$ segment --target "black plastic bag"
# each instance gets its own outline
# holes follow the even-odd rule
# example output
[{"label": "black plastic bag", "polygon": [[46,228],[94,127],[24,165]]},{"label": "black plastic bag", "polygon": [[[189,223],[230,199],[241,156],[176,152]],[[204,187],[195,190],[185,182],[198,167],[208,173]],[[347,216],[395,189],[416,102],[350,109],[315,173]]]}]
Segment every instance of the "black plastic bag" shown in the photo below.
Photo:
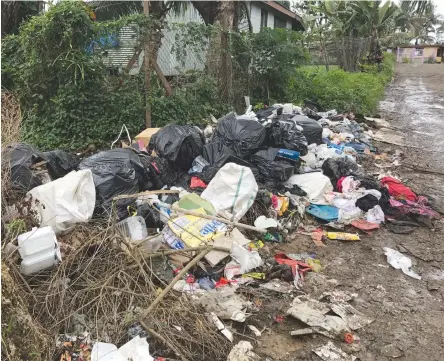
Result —
[{"label": "black plastic bag", "polygon": [[358,165],[350,159],[346,158],[329,158],[324,161],[322,168],[323,174],[330,178],[331,181],[334,186],[336,185],[338,180],[342,177],[357,174],[359,174]]},{"label": "black plastic bag", "polygon": [[55,150],[53,151],[45,152],[43,153],[47,161],[46,166],[49,174],[53,180],[60,178],[64,176],[70,172],[76,169],[80,161],[77,156],[66,152],[61,150]]},{"label": "black plastic bag", "polygon": [[276,110],[276,114],[282,114],[283,107],[276,107],[272,106],[270,107],[264,108],[260,110],[256,111],[256,116],[259,120],[264,119],[265,119],[268,117]]},{"label": "black plastic bag", "polygon": [[379,201],[378,200],[375,196],[371,194],[367,194],[367,195],[357,199],[355,203],[356,206],[365,212],[369,211],[371,209],[377,205],[378,205]]},{"label": "black plastic bag", "polygon": [[249,158],[249,161],[257,167],[260,173],[265,179],[270,180],[286,181],[293,175],[294,171],[294,166],[291,162],[283,160],[275,160],[276,157],[279,150],[278,148],[269,148],[264,150],[260,150]]},{"label": "black plastic bag", "polygon": [[38,186],[42,185],[42,181],[31,168],[31,166],[46,159],[43,153],[39,151],[30,145],[22,143],[20,143],[7,147],[3,154],[5,163],[9,160],[12,187],[19,190],[26,192]]},{"label": "black plastic bag", "polygon": [[150,139],[149,148],[151,150],[155,150],[158,155],[165,158],[182,169],[187,170],[191,167],[193,160],[202,153],[202,148],[204,144],[201,131],[197,127],[186,125],[167,125],[154,134]]},{"label": "black plastic bag", "polygon": [[244,166],[248,167],[252,170],[253,174],[256,178],[259,176],[259,170],[252,164],[246,160],[240,158],[236,156],[235,152],[226,146],[221,142],[215,142],[206,144],[203,148],[203,158],[210,163],[210,166],[205,166],[202,173],[196,175],[205,182],[209,183],[216,174],[221,167],[228,163],[233,163]]},{"label": "black plastic bag", "polygon": [[227,163],[229,159],[236,156],[235,152],[226,146],[221,142],[212,142],[204,145],[202,152],[203,157],[211,166],[220,167]]},{"label": "black plastic bag", "polygon": [[[144,156],[129,148],[122,149],[118,148],[101,152],[83,160],[79,165],[80,170],[87,169],[91,169],[96,190],[97,206],[102,207],[102,210],[109,210],[115,196],[123,194],[132,194],[149,189],[154,186],[150,181],[151,171],[145,167],[140,158]],[[120,219],[124,218],[127,206],[133,203],[134,199],[119,200],[117,204]]]},{"label": "black plastic bag", "polygon": [[174,164],[170,162],[164,158],[160,157],[154,157],[146,155],[140,152],[139,157],[145,168],[150,170],[149,175],[149,182],[151,182],[153,186],[151,187],[148,183],[147,186],[150,189],[162,189],[165,185],[169,187],[174,185],[181,173]]},{"label": "black plastic bag", "polygon": [[305,137],[302,132],[297,129],[296,124],[292,121],[282,121],[275,119],[270,123],[265,126],[267,134],[266,144],[270,147],[281,148],[298,151],[302,157],[308,153],[308,147],[307,141]]},{"label": "black plastic bag", "polygon": [[322,143],[322,133],[323,129],[321,125],[315,120],[303,115],[295,115],[292,120],[297,122],[296,123],[303,128],[302,132],[306,139],[309,145],[314,143],[318,144],[318,145]]},{"label": "black plastic bag", "polygon": [[259,123],[253,120],[241,119],[237,119],[233,112],[218,120],[216,131],[213,138],[213,141],[222,143],[230,149],[233,150],[236,156],[243,158],[256,152],[261,147],[265,140],[266,134],[265,128]]}]

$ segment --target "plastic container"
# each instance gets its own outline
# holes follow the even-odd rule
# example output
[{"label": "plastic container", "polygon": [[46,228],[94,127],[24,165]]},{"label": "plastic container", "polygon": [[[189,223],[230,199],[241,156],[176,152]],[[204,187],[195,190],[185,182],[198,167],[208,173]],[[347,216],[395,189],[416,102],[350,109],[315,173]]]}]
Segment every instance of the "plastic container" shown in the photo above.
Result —
[{"label": "plastic container", "polygon": [[57,239],[53,229],[49,226],[39,228],[33,228],[33,230],[29,232],[24,233],[18,236],[19,253],[22,258],[24,258],[43,251],[50,250],[54,250],[57,245]]},{"label": "plastic container", "polygon": [[296,151],[292,150],[284,149],[280,149],[277,154],[278,157],[284,158],[292,160],[298,160],[300,156],[300,153]]},{"label": "plastic container", "polygon": [[25,275],[29,275],[40,271],[44,269],[49,268],[55,265],[61,261],[61,255],[60,250],[57,245],[55,248],[42,251],[26,257],[22,260],[20,271]]},{"label": "plastic container", "polygon": [[140,216],[132,216],[134,217],[129,217],[122,221],[117,224],[117,227],[124,236],[129,238],[133,241],[139,241],[145,239],[148,235],[146,224],[144,218]]}]

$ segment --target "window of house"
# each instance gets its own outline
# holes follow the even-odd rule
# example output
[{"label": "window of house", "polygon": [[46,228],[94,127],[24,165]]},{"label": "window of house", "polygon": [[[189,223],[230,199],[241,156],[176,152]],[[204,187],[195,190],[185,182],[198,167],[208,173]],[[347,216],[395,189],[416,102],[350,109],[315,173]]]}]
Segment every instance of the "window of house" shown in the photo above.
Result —
[{"label": "window of house", "polygon": [[423,49],[415,49],[415,56],[423,56]]},{"label": "window of house", "polygon": [[268,11],[261,9],[261,17],[260,28],[263,28],[268,26]]},{"label": "window of house", "polygon": [[284,20],[276,16],[274,16],[274,28],[286,28],[286,20]]}]

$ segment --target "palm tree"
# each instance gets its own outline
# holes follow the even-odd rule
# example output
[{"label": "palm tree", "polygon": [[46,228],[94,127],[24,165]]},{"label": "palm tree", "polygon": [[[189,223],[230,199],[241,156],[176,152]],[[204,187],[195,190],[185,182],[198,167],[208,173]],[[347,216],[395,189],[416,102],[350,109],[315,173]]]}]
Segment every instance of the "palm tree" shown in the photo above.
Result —
[{"label": "palm tree", "polygon": [[357,14],[355,18],[360,20],[361,25],[359,30],[363,34],[368,34],[370,37],[370,49],[368,59],[370,63],[379,63],[382,59],[382,52],[379,37],[380,31],[384,29],[384,27],[393,17],[396,14],[398,7],[390,1],[385,2],[381,7],[381,1],[354,1],[350,4]]}]

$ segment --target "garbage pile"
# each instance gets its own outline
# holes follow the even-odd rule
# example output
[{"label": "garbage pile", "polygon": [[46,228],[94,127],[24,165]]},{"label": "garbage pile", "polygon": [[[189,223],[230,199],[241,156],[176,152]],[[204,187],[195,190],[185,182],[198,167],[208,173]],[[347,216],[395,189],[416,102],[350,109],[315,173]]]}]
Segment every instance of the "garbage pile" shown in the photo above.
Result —
[{"label": "garbage pile", "polygon": [[[170,292],[179,292],[205,309],[209,322],[231,343],[235,340],[233,324],[248,323],[249,314],[257,312],[257,305],[236,290],[256,289],[283,297],[290,297],[294,291],[303,289],[307,272],[320,272],[322,264],[315,254],[272,254],[270,246],[288,241],[290,235],[309,236],[318,247],[325,246],[330,240],[359,241],[361,235],[373,232],[385,223],[391,232],[408,234],[421,226],[429,226],[441,216],[430,207],[426,197],[418,195],[381,165],[377,176],[370,174],[360,165],[361,161],[381,161],[399,165],[401,154],[390,155],[378,153],[372,143],[373,132],[367,125],[358,123],[350,113],[338,114],[335,110],[321,113],[287,104],[278,104],[256,112],[249,107],[243,115],[228,114],[204,129],[188,125],[169,125],[138,137],[131,147],[106,150],[81,160],[65,152],[57,151],[43,153],[26,144],[18,144],[11,152],[12,183],[16,188],[26,191],[40,227],[18,236],[18,249],[22,258],[21,273],[31,275],[64,261],[57,239],[68,233],[78,224],[102,217],[108,219],[125,239],[127,248],[136,248],[147,256],[163,254],[171,275],[150,307],[154,308]],[[320,333],[335,340],[345,333],[357,338],[353,331],[372,321],[347,304],[324,304],[313,299],[296,297],[287,313],[308,324],[308,329],[292,331],[295,336],[311,333]],[[91,360],[114,360],[130,354],[133,360],[151,359],[145,338],[132,341],[136,348],[97,342],[92,349]],[[400,268],[407,274],[420,277],[403,264]],[[261,333],[254,325],[247,325],[257,338]],[[346,317],[352,312],[355,322],[363,320],[359,327]],[[250,346],[247,342],[238,347],[252,353]],[[234,348],[229,359],[238,360]],[[331,310],[339,316],[326,315]]]}]

